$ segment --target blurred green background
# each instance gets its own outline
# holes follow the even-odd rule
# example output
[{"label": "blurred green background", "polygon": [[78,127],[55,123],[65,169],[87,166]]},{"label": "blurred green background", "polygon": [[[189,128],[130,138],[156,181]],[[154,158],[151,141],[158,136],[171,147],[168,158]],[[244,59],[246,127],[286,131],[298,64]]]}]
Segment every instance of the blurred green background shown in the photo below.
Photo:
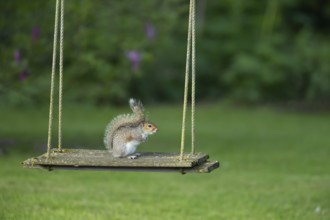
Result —
[{"label": "blurred green background", "polygon": [[[0,5],[0,219],[209,219],[261,219],[330,219],[330,116],[329,112],[330,86],[330,1],[285,0],[248,1],[238,0],[197,0],[197,78],[196,147],[198,151],[209,153],[212,160],[220,160],[221,167],[208,175],[188,175],[153,173],[56,171],[52,172],[22,169],[21,162],[27,158],[39,155],[46,151],[55,0],[1,0]],[[65,0],[63,146],[67,148],[88,148],[103,149],[102,139],[105,126],[116,115],[130,112],[127,103],[129,97],[142,99],[150,118],[159,128],[159,132],[151,137],[149,141],[138,148],[142,151],[170,152],[179,150],[181,129],[184,74],[186,51],[188,0],[95,1],[89,0]],[[53,136],[53,147],[57,141],[55,121]],[[186,148],[190,147],[188,128]]]},{"label": "blurred green background", "polygon": [[[258,1],[223,0],[221,1],[197,1],[197,96],[199,100],[212,100],[229,99],[253,103],[283,101],[314,101],[323,102],[330,99],[330,42],[329,38],[330,6],[329,1],[280,0]],[[72,0],[66,2],[65,14],[64,57],[64,87],[65,101],[72,103],[86,103],[94,105],[104,105],[122,103],[133,95],[142,99],[146,102],[181,102],[186,46],[188,1],[178,0],[156,1],[152,0],[136,1],[108,1]],[[5,105],[31,105],[47,103],[48,99],[51,65],[54,17],[54,1],[32,0],[34,1],[15,0],[0,2],[0,41],[0,104]]]}]

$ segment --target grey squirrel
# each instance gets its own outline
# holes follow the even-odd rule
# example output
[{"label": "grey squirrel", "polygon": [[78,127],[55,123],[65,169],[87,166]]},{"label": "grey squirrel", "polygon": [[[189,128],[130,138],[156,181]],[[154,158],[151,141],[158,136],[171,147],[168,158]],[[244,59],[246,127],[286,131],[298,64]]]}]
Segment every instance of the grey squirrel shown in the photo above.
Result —
[{"label": "grey squirrel", "polygon": [[116,117],[106,126],[104,137],[104,143],[106,148],[112,153],[113,157],[119,158],[120,157],[127,157],[131,159],[135,159],[141,154],[135,153],[137,146],[146,141],[149,135],[156,133],[159,129],[154,124],[147,121],[146,118],[143,106],[141,102],[131,98],[129,101],[129,105],[133,112],[133,114],[123,114]]}]

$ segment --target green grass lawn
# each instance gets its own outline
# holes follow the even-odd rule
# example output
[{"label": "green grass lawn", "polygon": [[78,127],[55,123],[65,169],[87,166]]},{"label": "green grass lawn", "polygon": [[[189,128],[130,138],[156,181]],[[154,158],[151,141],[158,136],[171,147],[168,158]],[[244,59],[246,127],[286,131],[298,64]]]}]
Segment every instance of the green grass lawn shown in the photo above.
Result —
[{"label": "green grass lawn", "polygon": [[[95,171],[53,171],[22,169],[20,162],[45,150],[48,118],[47,109],[0,109],[1,120],[0,133],[2,144],[8,148],[9,154],[0,156],[0,219],[31,219],[35,220],[56,219],[213,219],[263,220],[270,219],[330,219],[330,114],[308,114],[276,111],[265,108],[243,109],[216,104],[198,106],[196,131],[197,135],[196,146],[198,151],[208,152],[213,160],[220,160],[221,167],[209,174],[143,173]],[[118,113],[130,112],[128,108],[114,109],[83,107],[65,107],[64,114],[63,147],[102,148],[103,130],[110,119]],[[148,142],[140,147],[140,151],[179,151],[181,123],[181,106],[147,106],[150,119],[159,126],[159,133],[152,136]],[[189,140],[187,146],[189,151]]]}]

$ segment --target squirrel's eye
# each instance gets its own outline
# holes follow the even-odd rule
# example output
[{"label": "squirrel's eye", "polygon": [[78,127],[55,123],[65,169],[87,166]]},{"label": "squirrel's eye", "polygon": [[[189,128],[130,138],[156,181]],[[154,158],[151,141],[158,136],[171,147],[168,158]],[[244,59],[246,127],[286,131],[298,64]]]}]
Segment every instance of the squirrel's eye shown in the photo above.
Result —
[{"label": "squirrel's eye", "polygon": [[150,124],[148,124],[148,127],[151,128],[153,126]]}]

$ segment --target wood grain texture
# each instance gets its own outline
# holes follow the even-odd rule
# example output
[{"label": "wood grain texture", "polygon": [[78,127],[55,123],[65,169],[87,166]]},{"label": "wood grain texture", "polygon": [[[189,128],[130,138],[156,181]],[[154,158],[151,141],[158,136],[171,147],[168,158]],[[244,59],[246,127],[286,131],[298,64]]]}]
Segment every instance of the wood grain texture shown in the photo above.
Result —
[{"label": "wood grain texture", "polygon": [[181,154],[177,153],[143,152],[137,159],[119,158],[114,158],[108,151],[104,150],[71,149],[65,149],[61,152],[58,152],[55,148],[51,152],[51,157],[47,160],[46,154],[25,160],[22,164],[26,168],[43,168],[51,170],[53,169],[57,169],[106,170],[131,171],[171,171],[185,173],[190,172],[207,173],[219,167],[219,163],[217,161],[209,162],[206,160],[210,157],[204,153],[196,153],[192,155],[185,152],[183,162],[179,158]]}]

